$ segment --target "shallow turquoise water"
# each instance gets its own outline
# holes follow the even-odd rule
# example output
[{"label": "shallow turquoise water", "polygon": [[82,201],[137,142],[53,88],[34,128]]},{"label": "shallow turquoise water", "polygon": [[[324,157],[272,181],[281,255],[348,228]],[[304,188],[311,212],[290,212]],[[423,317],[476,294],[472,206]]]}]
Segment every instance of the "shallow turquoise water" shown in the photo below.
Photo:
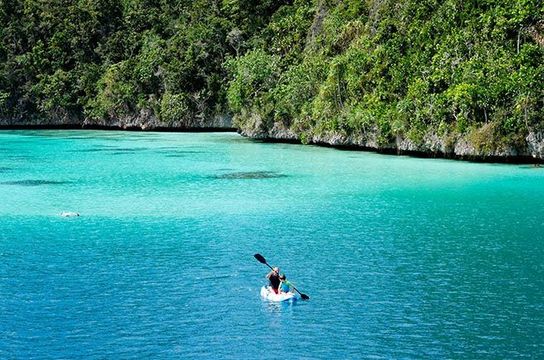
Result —
[{"label": "shallow turquoise water", "polygon": [[[174,358],[273,359],[282,353],[291,358],[480,358],[544,358],[544,170],[520,165],[501,165],[407,158],[296,145],[256,143],[233,134],[219,133],[206,134],[75,131],[2,131],[0,135],[0,358]],[[258,293],[268,269],[251,256],[260,251],[273,265],[279,265],[310,301],[280,306],[262,301]],[[61,211],[78,211],[80,218],[60,218]]]}]

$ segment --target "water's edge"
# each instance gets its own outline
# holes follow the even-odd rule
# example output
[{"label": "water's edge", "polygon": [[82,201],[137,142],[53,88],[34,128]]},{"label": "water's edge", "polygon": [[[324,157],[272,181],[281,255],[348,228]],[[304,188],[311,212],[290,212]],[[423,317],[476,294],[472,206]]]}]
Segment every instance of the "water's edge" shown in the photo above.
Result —
[{"label": "water's edge", "polygon": [[[375,152],[383,154],[409,156],[424,158],[441,158],[475,162],[519,164],[544,164],[544,133],[532,133],[526,138],[527,148],[522,150],[512,149],[508,151],[486,153],[478,150],[466,142],[461,142],[452,149],[448,149],[439,138],[433,137],[423,146],[416,146],[407,139],[400,138],[396,139],[395,143],[382,146],[378,145],[376,141],[338,134],[329,134],[329,136],[313,137],[308,141],[309,144],[318,146],[331,147],[344,150],[365,151]],[[60,120],[43,122],[39,121],[8,121],[0,118],[0,130],[40,130],[55,129],[76,130],[81,129],[92,130],[146,131],[169,132],[237,132],[243,136],[258,141],[276,143],[302,144],[300,137],[290,131],[285,130],[262,133],[234,127],[231,118],[227,116],[219,116],[208,122],[182,123],[168,124],[158,121],[141,122],[134,118],[130,121],[98,122],[83,121],[85,122]]]},{"label": "water's edge", "polygon": [[[463,154],[461,155],[449,153],[436,152],[384,147],[385,148],[373,147],[351,143],[347,143],[337,144],[329,142],[320,141],[312,142],[308,145],[333,148],[345,151],[356,151],[371,152],[385,155],[400,156],[408,156],[416,158],[437,159],[443,159],[454,160],[478,163],[519,164],[532,164],[539,168],[544,162],[544,158],[536,157],[529,155],[519,155],[515,156],[507,155],[500,156],[496,155],[492,156],[488,155],[484,156],[472,154]],[[301,145],[302,141],[295,139],[269,138],[249,138],[254,141],[269,143],[284,143]],[[244,134],[240,135],[247,137]]]},{"label": "water's edge", "polygon": [[[306,143],[322,146],[330,146],[339,148],[364,150],[387,154],[405,155],[429,158],[442,158],[480,162],[507,163],[533,163],[540,164],[544,163],[544,131],[529,131],[522,144],[515,146],[501,146],[496,148],[487,144],[475,145],[471,139],[469,134],[452,138],[428,132],[420,145],[405,137],[399,135],[385,143],[379,141],[378,131],[374,129],[365,134],[348,134],[335,131],[330,131],[320,134],[307,134]],[[301,142],[301,136],[290,129],[276,123],[270,130],[258,124],[253,127],[244,127],[238,130],[244,136],[272,142]]]},{"label": "water's edge", "polygon": [[86,124],[34,124],[26,125],[18,123],[8,125],[0,124],[0,131],[3,130],[93,130],[116,131],[152,132],[170,132],[174,133],[179,132],[192,132],[196,133],[205,132],[237,132],[238,129],[231,127],[169,127],[165,126],[151,127],[144,127],[132,125],[128,126],[114,125]]}]

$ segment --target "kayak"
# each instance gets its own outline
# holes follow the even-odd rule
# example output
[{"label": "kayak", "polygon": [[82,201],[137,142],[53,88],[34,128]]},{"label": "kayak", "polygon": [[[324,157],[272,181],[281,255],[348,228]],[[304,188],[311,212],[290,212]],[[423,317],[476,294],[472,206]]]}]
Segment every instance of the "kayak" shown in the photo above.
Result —
[{"label": "kayak", "polygon": [[291,292],[287,293],[282,293],[278,294],[274,293],[270,287],[271,286],[263,286],[260,293],[262,298],[266,299],[270,301],[279,302],[293,301],[297,300],[296,294]]}]

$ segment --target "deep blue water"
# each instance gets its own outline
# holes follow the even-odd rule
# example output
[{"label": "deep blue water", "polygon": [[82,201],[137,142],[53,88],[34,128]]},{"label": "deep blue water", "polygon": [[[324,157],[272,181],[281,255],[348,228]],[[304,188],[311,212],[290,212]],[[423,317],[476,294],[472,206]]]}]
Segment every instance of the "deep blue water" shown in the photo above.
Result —
[{"label": "deep blue water", "polygon": [[[195,134],[88,131],[0,131],[0,358],[34,359],[67,358],[173,358],[274,359],[282,357],[315,359],[410,358],[544,358],[544,169],[521,165],[478,164],[434,159],[420,159],[283,144],[262,144],[228,133]],[[311,299],[291,304],[266,303],[258,295],[268,269],[252,257],[257,251],[278,267]],[[78,211],[81,217],[67,218],[58,215],[64,211]]]}]

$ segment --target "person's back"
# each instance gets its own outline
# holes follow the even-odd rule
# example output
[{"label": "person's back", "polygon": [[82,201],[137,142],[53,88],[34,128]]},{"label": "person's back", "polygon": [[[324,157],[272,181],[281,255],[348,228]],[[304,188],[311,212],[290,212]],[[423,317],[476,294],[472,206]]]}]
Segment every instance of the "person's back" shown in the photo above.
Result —
[{"label": "person's back", "polygon": [[270,285],[270,286],[277,295],[280,282],[279,267],[274,267],[272,271],[268,273],[266,277],[269,279]]},{"label": "person's back", "polygon": [[282,274],[279,279],[280,279],[279,292],[282,293],[287,293],[291,291],[291,284],[290,282],[286,280],[286,276],[283,274]]}]

